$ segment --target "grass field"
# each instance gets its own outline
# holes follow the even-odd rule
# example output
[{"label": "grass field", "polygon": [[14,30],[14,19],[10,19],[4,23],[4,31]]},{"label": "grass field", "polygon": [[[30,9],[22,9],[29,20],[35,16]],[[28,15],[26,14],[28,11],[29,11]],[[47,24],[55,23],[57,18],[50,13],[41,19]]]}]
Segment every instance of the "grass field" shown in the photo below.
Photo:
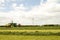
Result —
[{"label": "grass field", "polygon": [[8,32],[10,31],[11,32],[33,32],[37,31],[42,32],[60,32],[59,28],[58,30],[0,30],[0,32],[5,32],[3,31]]},{"label": "grass field", "polygon": [[[0,27],[0,32],[8,32],[11,31],[12,33],[15,32],[33,32],[37,31],[45,33],[43,32],[54,32],[52,33],[60,32],[60,27],[14,27],[12,28]],[[38,35],[40,36],[32,35],[1,35],[0,33],[0,40],[60,40],[60,36],[53,35],[55,36],[52,35],[48,36],[42,36]],[[3,33],[3,34],[4,34],[5,33]]]},{"label": "grass field", "polygon": [[52,30],[50,29],[55,30],[56,30],[60,29],[60,27],[0,27],[0,30]]},{"label": "grass field", "polygon": [[0,40],[60,40],[60,36],[23,36],[11,35],[0,35]]}]

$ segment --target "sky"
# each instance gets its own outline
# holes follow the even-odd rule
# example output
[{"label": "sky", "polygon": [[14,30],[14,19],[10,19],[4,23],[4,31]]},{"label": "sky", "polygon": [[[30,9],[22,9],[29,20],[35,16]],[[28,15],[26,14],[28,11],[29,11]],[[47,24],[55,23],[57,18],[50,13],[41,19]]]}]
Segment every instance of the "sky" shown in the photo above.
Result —
[{"label": "sky", "polygon": [[60,24],[60,0],[0,0],[0,25],[1,25],[9,23],[13,21],[15,23],[19,24],[19,23],[23,25],[36,25],[49,24]]}]

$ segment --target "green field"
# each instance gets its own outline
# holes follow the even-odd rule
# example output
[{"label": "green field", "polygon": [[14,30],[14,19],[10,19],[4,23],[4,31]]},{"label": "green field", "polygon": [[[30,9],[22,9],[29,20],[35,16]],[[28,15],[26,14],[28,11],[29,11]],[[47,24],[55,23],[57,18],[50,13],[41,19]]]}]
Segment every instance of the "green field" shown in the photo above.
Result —
[{"label": "green field", "polygon": [[[0,27],[0,40],[60,40],[60,27],[11,27],[13,28],[5,27]],[[50,31],[51,32],[55,34],[58,33],[57,35],[49,35]],[[23,35],[20,34],[22,31],[23,33]],[[44,34],[44,36],[40,35],[42,34]],[[48,34],[46,37],[45,34]],[[35,35],[35,34],[39,34],[39,35]],[[33,35],[31,35],[32,32]],[[14,35],[17,34],[18,34],[18,35]],[[30,35],[25,35],[28,34]],[[38,31],[38,32],[37,33],[37,31]],[[11,33],[11,34],[10,35],[10,33]]]},{"label": "green field", "polygon": [[8,32],[33,32],[37,31],[42,32],[54,32],[52,33],[60,32],[59,28],[58,30],[0,30],[0,32],[5,32],[3,31]]},{"label": "green field", "polygon": [[60,29],[60,27],[35,27],[31,26],[33,27],[0,27],[0,30],[52,30],[50,29],[55,30],[56,30]]},{"label": "green field", "polygon": [[11,35],[0,35],[0,40],[60,40],[60,36],[23,36]]},{"label": "green field", "polygon": [[0,30],[0,35],[25,35],[38,36],[53,36],[51,35],[56,36],[60,36],[60,30]]}]

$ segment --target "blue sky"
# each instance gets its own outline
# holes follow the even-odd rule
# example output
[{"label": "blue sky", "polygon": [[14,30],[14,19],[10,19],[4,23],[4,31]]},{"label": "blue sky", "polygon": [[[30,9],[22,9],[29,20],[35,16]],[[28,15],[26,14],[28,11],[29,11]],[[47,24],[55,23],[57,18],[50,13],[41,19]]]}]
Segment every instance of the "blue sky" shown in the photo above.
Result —
[{"label": "blue sky", "polygon": [[1,23],[0,24],[6,24],[12,21],[12,19],[15,23],[19,23],[28,25],[33,24],[37,24],[41,25],[42,24],[60,24],[60,17],[59,19],[60,15],[60,0],[0,0],[0,21]]},{"label": "blue sky", "polygon": [[[20,6],[18,5],[23,4],[25,8],[26,7],[27,7],[29,11],[32,7],[40,5],[41,0],[3,0],[5,1],[1,3],[1,6],[4,8],[1,9],[0,7],[0,11],[6,11],[4,12],[13,10],[12,6],[11,8],[12,4],[16,3],[16,6]],[[47,2],[45,1],[47,0],[43,0],[43,3]],[[5,6],[2,6],[3,5]]]}]

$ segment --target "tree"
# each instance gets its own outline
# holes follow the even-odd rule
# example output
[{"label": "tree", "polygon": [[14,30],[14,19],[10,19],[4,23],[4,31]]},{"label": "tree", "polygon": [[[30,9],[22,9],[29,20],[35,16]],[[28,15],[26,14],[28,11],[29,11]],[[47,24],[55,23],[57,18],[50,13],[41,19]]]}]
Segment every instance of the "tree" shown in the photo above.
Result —
[{"label": "tree", "polygon": [[17,27],[21,27],[21,24],[18,24]]}]

